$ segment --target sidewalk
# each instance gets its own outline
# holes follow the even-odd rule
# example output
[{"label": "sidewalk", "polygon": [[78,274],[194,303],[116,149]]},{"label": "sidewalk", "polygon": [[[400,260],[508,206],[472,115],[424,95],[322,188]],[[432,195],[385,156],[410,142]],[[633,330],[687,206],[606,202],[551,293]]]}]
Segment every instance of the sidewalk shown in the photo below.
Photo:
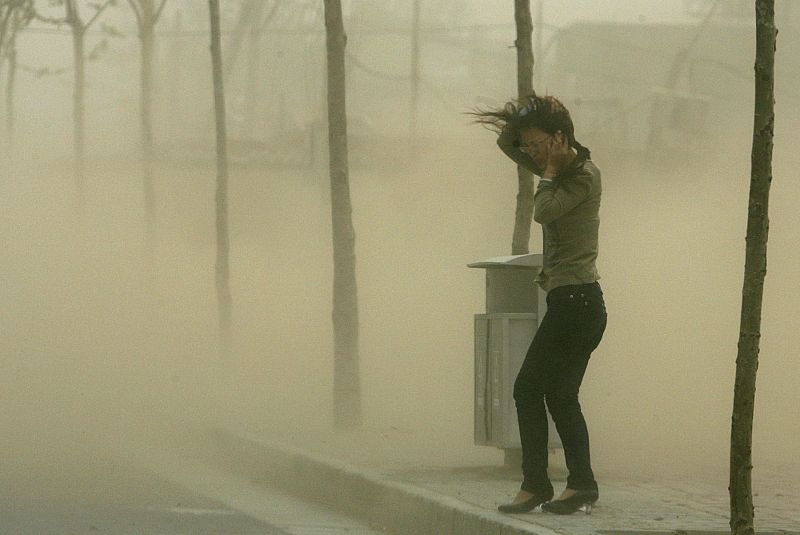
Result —
[{"label": "sidewalk", "polygon": [[[349,434],[321,437],[299,436],[267,437],[265,433],[249,433],[217,430],[214,435],[224,452],[239,460],[245,459],[269,478],[269,483],[313,498],[401,534],[470,535],[519,535],[526,534],[553,535],[670,534],[687,532],[691,535],[729,532],[728,522],[729,508],[727,487],[698,481],[624,480],[604,477],[600,479],[601,498],[590,515],[579,512],[569,516],[560,516],[537,512],[519,515],[504,515],[496,511],[497,504],[509,501],[518,489],[519,475],[487,463],[465,465],[448,461],[445,454],[425,465],[413,461],[413,455],[404,455],[395,437]],[[774,533],[800,535],[800,494],[796,483],[798,474],[784,469],[760,478],[756,492],[756,526],[758,534]],[[557,494],[564,482],[554,481]]]}]

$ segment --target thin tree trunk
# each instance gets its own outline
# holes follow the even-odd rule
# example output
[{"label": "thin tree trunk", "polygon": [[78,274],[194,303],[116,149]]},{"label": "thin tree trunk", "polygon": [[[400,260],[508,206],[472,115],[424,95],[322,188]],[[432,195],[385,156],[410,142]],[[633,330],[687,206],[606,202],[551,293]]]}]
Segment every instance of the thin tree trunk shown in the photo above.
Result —
[{"label": "thin tree trunk", "polygon": [[258,108],[258,99],[260,56],[259,52],[260,38],[259,28],[254,23],[249,30],[248,56],[246,78],[246,104],[244,112],[244,135],[252,139],[256,137],[256,126],[259,115],[257,112]]},{"label": "thin tree trunk", "polygon": [[515,43],[517,51],[517,78],[518,94],[520,97],[530,95],[533,91],[533,70],[534,60],[532,46],[532,24],[530,8],[530,0],[515,0],[515,19],[517,35]]},{"label": "thin tree trunk", "polygon": [[772,159],[774,124],[774,61],[777,32],[774,21],[774,0],[756,0],[755,110],[754,115],[745,268],[731,430],[730,475],[731,534],[736,535],[754,535],[754,511],[752,493],[752,433],[756,379],[760,338],[763,289],[767,266],[768,212],[769,193],[772,177]]},{"label": "thin tree trunk", "polygon": [[144,11],[143,23],[140,29],[141,51],[141,149],[145,211],[148,249],[152,257],[156,247],[156,222],[157,216],[156,212],[153,169],[153,139],[152,116],[153,68],[154,36],[154,23],[151,12]]},{"label": "thin tree trunk", "polygon": [[174,36],[170,49],[170,86],[168,111],[169,115],[169,132],[173,142],[177,139],[180,131],[180,125],[182,114],[182,109],[180,100],[181,90],[181,81],[183,49],[183,43],[181,35],[182,31],[182,14],[179,10],[175,16],[172,32]]},{"label": "thin tree trunk", "polygon": [[2,79],[2,70],[6,59],[7,61],[7,80],[5,80],[5,100],[6,122],[5,126],[6,134],[2,149],[4,155],[7,159],[7,171],[10,172],[14,162],[15,134],[15,104],[14,99],[17,68],[17,58],[16,39],[18,34],[29,22],[31,16],[29,10],[33,10],[32,0],[25,2],[11,4],[7,3],[0,8],[0,79]]},{"label": "thin tree trunk", "polygon": [[76,21],[72,28],[73,51],[74,57],[74,82],[73,105],[74,153],[74,178],[76,186],[78,220],[82,221],[85,214],[85,116],[85,69],[84,46],[84,32],[80,22]]},{"label": "thin tree trunk", "polygon": [[155,26],[159,19],[166,0],[161,0],[156,8],[156,0],[127,0],[136,17],[139,33],[140,51],[140,148],[143,179],[143,196],[145,212],[145,226],[147,254],[152,268],[156,253],[157,243],[157,216],[154,180],[153,103],[153,67],[155,51]]},{"label": "thin tree trunk", "polygon": [[6,142],[5,149],[8,162],[12,163],[14,158],[15,132],[15,115],[14,94],[17,64],[17,55],[15,40],[16,35],[13,35],[9,41],[7,50],[8,68],[8,78],[6,84],[5,100],[6,118]]},{"label": "thin tree trunk", "polygon": [[[518,96],[523,97],[533,93],[533,70],[534,60],[532,46],[532,26],[530,8],[530,0],[515,0],[515,17],[517,36],[515,43],[517,51],[517,74]],[[517,166],[519,187],[517,198],[514,229],[512,241],[512,254],[527,254],[529,250],[530,231],[533,217],[533,174],[520,166]]]},{"label": "thin tree trunk", "polygon": [[[6,42],[6,35],[8,31],[10,22],[14,11],[13,7],[10,5],[0,5],[0,49]],[[0,56],[0,65],[2,65],[2,56]]]},{"label": "thin tree trunk", "polygon": [[87,30],[107,7],[113,2],[108,0],[102,5],[93,5],[96,11],[93,17],[86,23],[81,19],[77,0],[64,0],[65,14],[64,22],[70,26],[72,35],[74,63],[73,125],[74,131],[74,176],[76,187],[77,218],[79,226],[83,224],[83,220],[85,216],[86,179],[85,174],[85,59],[84,55],[85,45],[85,37]]},{"label": "thin tree trunk", "polygon": [[349,184],[345,87],[345,54],[346,36],[344,32],[340,0],[324,0],[326,29],[329,141],[332,215],[334,276],[333,287],[334,377],[333,406],[335,427],[339,429],[357,427],[361,422],[361,410],[358,341],[358,314],[355,263],[355,242]]},{"label": "thin tree trunk", "polygon": [[228,179],[226,122],[220,30],[219,0],[209,0],[211,36],[211,49],[216,128],[217,174],[216,207],[216,222],[217,252],[215,269],[219,319],[220,351],[221,358],[229,358],[231,350],[231,340],[232,308],[229,275],[228,200]]},{"label": "thin tree trunk", "polygon": [[417,133],[418,101],[419,97],[420,65],[420,20],[421,0],[414,0],[413,6],[412,25],[412,47],[411,70],[411,103],[409,133],[412,140],[416,139]]},{"label": "thin tree trunk", "polygon": [[6,44],[6,36],[9,31],[9,26],[14,14],[14,8],[10,5],[0,5],[0,78],[2,75],[2,68],[4,61],[3,49]]}]

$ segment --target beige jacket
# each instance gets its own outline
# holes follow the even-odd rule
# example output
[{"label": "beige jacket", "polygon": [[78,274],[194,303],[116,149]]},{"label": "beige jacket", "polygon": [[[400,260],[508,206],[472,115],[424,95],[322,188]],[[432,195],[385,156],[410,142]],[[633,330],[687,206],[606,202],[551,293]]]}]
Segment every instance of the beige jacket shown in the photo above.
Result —
[{"label": "beige jacket", "polygon": [[[595,265],[598,254],[599,211],[601,195],[601,172],[588,156],[588,151],[579,150],[578,156],[569,167],[552,180],[540,180],[534,196],[534,220],[542,225],[544,240],[543,268],[535,280],[546,292],[563,285],[592,283],[600,278]],[[542,177],[542,171],[527,154],[520,151],[512,135],[503,132],[498,139],[498,145],[515,163]]]}]

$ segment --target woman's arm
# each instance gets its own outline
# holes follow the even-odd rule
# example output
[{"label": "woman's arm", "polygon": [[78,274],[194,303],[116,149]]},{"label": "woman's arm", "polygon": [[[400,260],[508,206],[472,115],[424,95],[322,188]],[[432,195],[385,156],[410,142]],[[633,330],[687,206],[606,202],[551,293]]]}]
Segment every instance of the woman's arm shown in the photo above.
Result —
[{"label": "woman's arm", "polygon": [[560,179],[556,188],[552,180],[544,179],[540,181],[534,196],[534,209],[533,218],[537,223],[546,224],[559,218],[570,211],[587,198],[593,189],[594,177],[591,172],[581,171],[575,175]]}]

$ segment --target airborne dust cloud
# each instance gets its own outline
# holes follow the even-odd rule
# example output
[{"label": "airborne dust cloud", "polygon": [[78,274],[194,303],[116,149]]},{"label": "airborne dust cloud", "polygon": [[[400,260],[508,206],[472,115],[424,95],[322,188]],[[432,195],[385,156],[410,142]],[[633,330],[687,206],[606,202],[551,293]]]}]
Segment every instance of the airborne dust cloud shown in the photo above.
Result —
[{"label": "airborne dust cloud", "polygon": [[[233,166],[230,172],[231,258],[234,322],[234,358],[219,363],[216,331],[213,127],[203,1],[184,0],[167,9],[160,31],[156,124],[157,242],[154,259],[147,254],[138,150],[138,46],[130,15],[120,7],[108,15],[126,34],[88,66],[86,211],[78,217],[72,171],[71,75],[18,75],[17,136],[0,185],[2,380],[3,465],[13,470],[61,466],[63,457],[82,459],[142,436],[157,438],[164,428],[179,436],[184,425],[227,425],[278,434],[320,433],[330,425],[332,374],[330,206],[324,146],[313,150],[291,141],[311,129],[324,143],[324,34],[312,8],[274,23],[314,29],[300,42],[278,33],[261,38],[255,107],[249,110],[243,56],[227,84]],[[494,135],[471,124],[463,112],[486,103],[501,103],[515,92],[512,10],[499,0],[454,16],[446,7],[431,9],[429,26],[441,29],[425,39],[418,139],[408,141],[408,85],[354,66],[348,73],[351,183],[359,287],[361,368],[365,428],[372,433],[391,432],[418,446],[415,460],[425,463],[447,456],[469,463],[500,463],[502,452],[472,445],[472,314],[483,311],[483,275],[465,264],[510,252],[516,190],[515,169],[494,146]],[[582,392],[596,472],[720,477],[725,474],[744,256],[752,108],[752,30],[748,29],[727,58],[735,71],[711,70],[720,79],[702,137],[670,140],[658,154],[641,149],[642,129],[634,124],[624,144],[617,143],[618,125],[589,129],[599,123],[570,74],[594,68],[570,61],[559,63],[559,42],[543,62],[541,90],[564,98],[574,115],[577,138],[590,147],[604,178],[599,268],[610,317],[604,340],[592,358]],[[800,122],[797,103],[799,41],[787,32],[779,35],[776,138],[769,249],[755,423],[754,464],[799,468],[800,336],[796,324],[800,303],[794,296],[800,260],[797,244],[798,156],[791,139]],[[375,10],[347,19],[350,53],[379,73],[406,73],[409,47],[407,33],[380,33]],[[69,34],[27,32],[19,38],[20,63],[54,68],[71,65]],[[471,55],[446,44],[445,24],[473,26],[491,9],[494,28]],[[266,146],[248,161],[241,141],[250,135]],[[675,51],[668,48],[648,66],[665,74]],[[169,36],[176,8],[183,6],[183,35]],[[567,28],[578,20],[554,9],[552,24]],[[224,1],[226,25],[233,29],[238,2]],[[624,98],[629,80],[605,81]],[[532,228],[531,252],[542,247],[539,227]],[[608,25],[608,39],[623,40],[628,33]],[[699,43],[725,57],[725,42]],[[351,15],[366,4],[352,1]]]}]

